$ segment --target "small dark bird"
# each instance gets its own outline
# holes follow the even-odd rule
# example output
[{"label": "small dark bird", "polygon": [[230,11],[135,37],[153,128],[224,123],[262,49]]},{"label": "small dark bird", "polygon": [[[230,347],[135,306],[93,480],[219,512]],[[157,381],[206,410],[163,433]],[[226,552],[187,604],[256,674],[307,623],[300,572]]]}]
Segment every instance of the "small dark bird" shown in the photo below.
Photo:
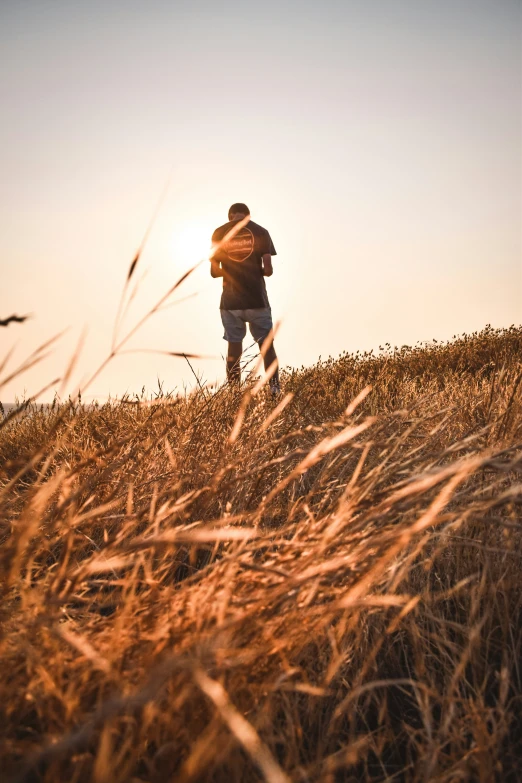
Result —
[{"label": "small dark bird", "polygon": [[7,327],[11,322],[18,323],[22,323],[27,320],[28,316],[24,316],[12,315],[4,319],[0,319],[0,327]]}]

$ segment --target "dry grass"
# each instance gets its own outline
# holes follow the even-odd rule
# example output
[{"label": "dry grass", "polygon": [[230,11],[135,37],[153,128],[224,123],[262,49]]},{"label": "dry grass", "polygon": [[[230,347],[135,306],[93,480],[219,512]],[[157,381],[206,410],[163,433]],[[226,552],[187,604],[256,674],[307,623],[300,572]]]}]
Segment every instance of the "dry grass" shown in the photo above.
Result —
[{"label": "dry grass", "polygon": [[521,613],[522,328],[499,331],[490,329],[446,343],[345,357],[283,374],[284,398],[278,410],[253,380],[242,393],[222,387],[215,394],[203,389],[187,398],[162,397],[151,404],[126,402],[91,408],[71,404],[21,412],[0,429],[1,580],[2,768],[15,781],[155,781],[464,781],[521,780]]}]

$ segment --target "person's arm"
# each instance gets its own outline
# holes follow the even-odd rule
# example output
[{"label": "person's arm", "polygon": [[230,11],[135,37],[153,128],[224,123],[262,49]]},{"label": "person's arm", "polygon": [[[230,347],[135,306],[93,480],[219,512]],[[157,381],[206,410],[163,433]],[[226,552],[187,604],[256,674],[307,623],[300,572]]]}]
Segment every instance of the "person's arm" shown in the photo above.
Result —
[{"label": "person's arm", "polygon": [[215,278],[223,277],[223,272],[220,261],[217,260],[215,256],[219,248],[220,242],[218,231],[215,231],[212,237],[212,251],[210,259],[211,266],[210,271],[212,277]]},{"label": "person's arm", "polygon": [[272,260],[272,256],[276,255],[277,253],[269,233],[265,230],[265,248],[264,248],[267,252],[263,253],[262,257],[262,261],[263,275],[267,277],[272,276],[273,272]]},{"label": "person's arm", "polygon": [[211,266],[210,272],[212,277],[215,278],[223,277],[223,270],[219,261],[215,260],[213,257],[210,262]]},{"label": "person's arm", "polygon": [[267,277],[272,276],[273,273],[272,258],[270,253],[263,254],[262,259],[263,276]]}]

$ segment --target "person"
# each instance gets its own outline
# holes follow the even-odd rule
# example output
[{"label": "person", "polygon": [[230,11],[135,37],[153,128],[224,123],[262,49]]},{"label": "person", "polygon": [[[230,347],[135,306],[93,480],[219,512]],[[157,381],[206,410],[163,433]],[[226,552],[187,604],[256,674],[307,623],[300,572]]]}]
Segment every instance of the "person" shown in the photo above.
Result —
[{"label": "person", "polygon": [[[229,209],[228,222],[215,230],[212,236],[211,277],[224,279],[220,307],[221,317],[224,328],[224,339],[228,342],[227,363],[227,378],[230,383],[240,383],[241,377],[240,362],[247,323],[254,340],[264,352],[264,366],[267,371],[277,360],[273,339],[273,327],[271,310],[266,289],[265,278],[273,275],[272,257],[277,254],[268,231],[250,219],[250,209],[243,203],[235,203]],[[277,367],[269,382],[271,393],[276,398],[280,393],[279,371]]]}]

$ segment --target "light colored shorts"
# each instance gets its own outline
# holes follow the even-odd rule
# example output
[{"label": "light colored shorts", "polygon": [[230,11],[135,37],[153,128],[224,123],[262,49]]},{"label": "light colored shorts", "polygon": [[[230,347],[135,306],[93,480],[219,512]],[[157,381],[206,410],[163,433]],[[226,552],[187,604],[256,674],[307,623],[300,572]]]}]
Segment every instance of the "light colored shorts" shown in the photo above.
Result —
[{"label": "light colored shorts", "polygon": [[265,339],[273,327],[271,309],[271,307],[263,308],[235,310],[220,310],[222,321],[224,328],[224,339],[229,342],[240,343],[244,338],[246,334],[246,324],[248,323],[251,334],[255,341],[260,345]]}]

